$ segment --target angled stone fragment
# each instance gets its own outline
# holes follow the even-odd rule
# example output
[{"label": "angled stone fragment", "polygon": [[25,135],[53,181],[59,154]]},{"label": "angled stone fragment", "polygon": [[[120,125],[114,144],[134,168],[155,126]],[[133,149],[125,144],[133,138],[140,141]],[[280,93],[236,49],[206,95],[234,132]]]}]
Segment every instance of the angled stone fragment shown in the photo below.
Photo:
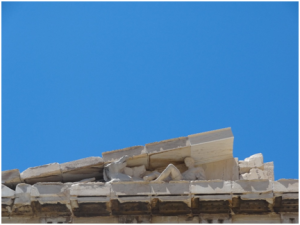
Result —
[{"label": "angled stone fragment", "polygon": [[15,197],[14,205],[30,205],[31,203],[31,190],[32,186],[28,184],[22,183],[21,183],[16,186]]},{"label": "angled stone fragment", "polygon": [[21,173],[21,179],[25,181],[25,183],[32,184],[34,184],[38,182],[62,182],[62,177],[60,167],[58,163],[50,163],[52,164],[48,164],[40,166],[35,167],[31,167],[27,169]]},{"label": "angled stone fragment", "polygon": [[102,179],[103,177],[103,172],[104,162],[102,158],[100,157],[90,157],[86,158],[73,161],[60,164],[60,168],[62,173],[63,182],[73,182],[83,180],[83,179],[95,177],[97,179]]},{"label": "angled stone fragment", "polygon": [[14,189],[15,187],[18,183],[22,183],[22,181],[20,175],[19,169],[14,169],[12,170],[2,171],[2,183],[9,187]]}]

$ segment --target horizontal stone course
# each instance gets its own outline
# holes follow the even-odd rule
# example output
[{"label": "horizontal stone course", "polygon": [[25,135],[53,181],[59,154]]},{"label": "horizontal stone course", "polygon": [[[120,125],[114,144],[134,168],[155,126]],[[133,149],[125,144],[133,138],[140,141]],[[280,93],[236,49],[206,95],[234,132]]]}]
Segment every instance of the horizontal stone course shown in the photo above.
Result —
[{"label": "horizontal stone course", "polygon": [[246,193],[264,193],[271,192],[273,186],[272,181],[266,180],[238,180],[236,181],[232,181],[232,193],[241,193],[245,194]]},{"label": "horizontal stone course", "polygon": [[226,194],[231,193],[231,181],[214,180],[210,181],[202,180],[204,181],[191,181],[190,184],[190,192],[193,194]]}]

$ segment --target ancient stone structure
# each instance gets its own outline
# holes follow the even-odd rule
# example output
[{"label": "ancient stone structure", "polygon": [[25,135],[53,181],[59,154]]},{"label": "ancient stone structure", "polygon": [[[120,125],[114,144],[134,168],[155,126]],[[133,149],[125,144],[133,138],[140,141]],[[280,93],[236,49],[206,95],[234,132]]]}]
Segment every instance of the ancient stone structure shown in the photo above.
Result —
[{"label": "ancient stone structure", "polygon": [[29,168],[21,173],[16,169],[2,172],[2,223],[298,223],[298,180],[292,179],[281,179],[274,182],[273,162],[264,162],[262,153],[255,154],[243,160],[239,160],[233,157],[233,136],[230,128],[217,130],[138,146],[103,153],[102,157],[91,157],[61,164],[55,163]]}]

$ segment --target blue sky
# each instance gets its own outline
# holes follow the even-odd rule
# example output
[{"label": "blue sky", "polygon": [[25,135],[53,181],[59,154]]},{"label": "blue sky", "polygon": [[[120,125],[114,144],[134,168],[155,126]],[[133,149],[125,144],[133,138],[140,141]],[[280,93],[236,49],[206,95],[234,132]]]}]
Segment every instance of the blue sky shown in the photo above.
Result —
[{"label": "blue sky", "polygon": [[275,161],[275,179],[286,178],[298,178],[298,2],[131,2],[2,2],[2,170],[18,168],[21,172],[27,168],[54,162],[62,163],[91,156],[100,156],[103,152],[227,127],[231,127],[235,138],[233,154],[241,160],[255,153],[263,153],[265,162]]}]

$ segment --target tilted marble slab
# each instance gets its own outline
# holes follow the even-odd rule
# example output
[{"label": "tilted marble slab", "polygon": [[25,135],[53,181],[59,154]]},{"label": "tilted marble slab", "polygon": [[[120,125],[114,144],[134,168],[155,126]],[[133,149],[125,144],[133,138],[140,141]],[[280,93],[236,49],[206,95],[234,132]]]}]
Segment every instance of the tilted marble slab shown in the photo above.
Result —
[{"label": "tilted marble slab", "polygon": [[227,159],[233,158],[233,135],[230,127],[222,129],[201,133],[188,136],[189,140],[191,144],[191,157],[195,159],[195,164],[200,165],[206,163],[214,162]]}]

